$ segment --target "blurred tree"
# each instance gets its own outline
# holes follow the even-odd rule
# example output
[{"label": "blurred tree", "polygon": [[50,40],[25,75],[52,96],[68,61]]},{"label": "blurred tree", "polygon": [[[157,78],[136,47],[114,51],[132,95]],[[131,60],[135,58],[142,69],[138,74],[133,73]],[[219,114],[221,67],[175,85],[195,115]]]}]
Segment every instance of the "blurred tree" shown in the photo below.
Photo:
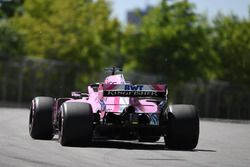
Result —
[{"label": "blurred tree", "polygon": [[219,74],[219,79],[225,80],[237,83],[245,84],[250,85],[250,28],[249,30],[250,25],[250,21],[246,19],[241,20],[236,16],[232,14],[231,16],[224,16],[220,13],[214,20],[214,26],[213,45],[214,49],[220,58],[221,60]]},{"label": "blurred tree", "polygon": [[22,12],[22,8],[23,0],[0,0],[0,19],[13,17],[16,12],[22,13],[20,12]]},{"label": "blurred tree", "polygon": [[24,56],[24,47],[23,38],[17,30],[12,27],[6,22],[0,22],[0,56],[3,60],[17,58],[21,56]]},{"label": "blurred tree", "polygon": [[[103,0],[94,1],[88,0],[70,0],[72,1],[64,0],[26,0],[24,3],[24,11],[23,15],[14,17],[11,21],[13,26],[17,27],[21,33],[25,36],[25,44],[28,55],[45,58],[60,60],[67,62],[70,66],[74,66],[74,68],[70,70],[72,78],[75,78],[75,86],[82,87],[82,83],[88,82],[93,78],[90,78],[94,72],[98,71],[105,66],[115,63],[114,59],[116,47],[117,35],[119,31],[119,22],[115,19],[110,19],[111,10],[108,3]],[[82,73],[84,71],[84,76]]]},{"label": "blurred tree", "polygon": [[[151,10],[148,15],[144,17],[142,25],[137,29],[131,25],[127,27],[125,33],[128,39],[125,39],[124,44],[123,52],[126,56],[127,60],[132,60],[131,66],[144,71],[152,73],[157,73],[166,76],[169,83],[177,84],[184,81],[195,79],[198,77],[206,79],[210,79],[215,77],[215,70],[219,61],[212,49],[212,42],[209,36],[211,32],[207,22],[206,17],[195,14],[193,10],[195,6],[186,1],[173,3],[170,5],[165,1],[163,0],[160,4]],[[135,57],[137,61],[133,61]]]},{"label": "blurred tree", "polygon": [[15,12],[19,11],[20,10],[23,3],[23,0],[0,0],[0,58],[3,60],[20,57],[20,56],[24,56],[24,46],[23,39],[22,35],[18,32],[18,30],[13,27],[9,24],[8,19],[14,16]]}]

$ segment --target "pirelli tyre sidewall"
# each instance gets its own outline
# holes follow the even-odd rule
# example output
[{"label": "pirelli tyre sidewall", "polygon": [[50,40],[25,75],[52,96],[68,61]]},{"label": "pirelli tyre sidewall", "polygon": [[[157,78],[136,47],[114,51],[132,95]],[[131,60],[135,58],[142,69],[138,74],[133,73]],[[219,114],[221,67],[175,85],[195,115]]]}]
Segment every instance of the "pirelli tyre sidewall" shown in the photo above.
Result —
[{"label": "pirelli tyre sidewall", "polygon": [[54,99],[50,97],[37,97],[32,100],[32,101],[30,109],[29,122],[29,133],[32,138],[37,139],[43,139],[48,140],[52,139],[54,135],[53,134],[52,115],[53,111]]},{"label": "pirelli tyre sidewall", "polygon": [[191,150],[195,148],[197,146],[199,137],[199,118],[198,116],[196,107],[192,105],[172,105],[167,108],[167,121],[166,134],[164,138],[166,146],[170,149]]},{"label": "pirelli tyre sidewall", "polygon": [[59,142],[64,146],[86,146],[91,143],[93,132],[93,116],[92,109],[91,105],[87,103],[77,102],[65,102],[60,108],[60,125],[59,138]]}]

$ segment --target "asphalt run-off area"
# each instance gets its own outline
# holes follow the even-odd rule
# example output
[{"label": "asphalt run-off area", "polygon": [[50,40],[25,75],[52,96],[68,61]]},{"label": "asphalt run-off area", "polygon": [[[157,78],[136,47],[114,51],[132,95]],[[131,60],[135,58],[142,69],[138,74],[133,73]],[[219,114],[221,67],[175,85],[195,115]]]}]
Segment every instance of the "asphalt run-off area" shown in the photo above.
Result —
[{"label": "asphalt run-off area", "polygon": [[0,167],[45,167],[49,166],[58,167],[67,167],[78,166],[95,167],[99,166],[104,167],[159,167],[168,166],[175,167],[179,166],[192,167],[196,166],[199,167],[213,166],[224,167],[246,167],[250,166],[250,123],[246,121],[208,120],[200,120],[200,136],[198,145],[194,151],[180,151],[170,150],[165,147],[163,137],[157,143],[141,143],[137,141],[96,141],[87,147],[62,147],[57,140],[57,136],[52,140],[34,140],[29,136],[28,129],[29,109],[5,108],[0,108]]}]

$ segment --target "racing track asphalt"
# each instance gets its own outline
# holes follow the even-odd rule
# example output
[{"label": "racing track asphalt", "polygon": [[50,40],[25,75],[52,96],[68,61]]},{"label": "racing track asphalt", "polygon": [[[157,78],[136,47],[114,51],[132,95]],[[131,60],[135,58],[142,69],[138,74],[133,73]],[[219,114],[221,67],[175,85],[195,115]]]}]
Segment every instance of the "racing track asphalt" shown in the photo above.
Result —
[{"label": "racing track asphalt", "polygon": [[0,167],[54,167],[78,167],[82,166],[91,167],[95,167],[99,166],[104,167],[160,167],[167,166],[174,167],[178,166],[193,167],[193,166],[202,167],[211,166],[226,167],[230,166],[234,167],[245,167],[250,166],[250,123],[239,123],[215,121],[200,121],[200,127],[201,130],[199,143],[197,147],[194,151],[175,151],[166,149],[162,139],[156,143],[141,143],[134,141],[104,141],[94,142],[90,147],[62,147],[57,141],[56,136],[52,141],[35,140],[31,139],[28,133],[28,117],[29,113],[28,109],[14,109],[0,108]]}]

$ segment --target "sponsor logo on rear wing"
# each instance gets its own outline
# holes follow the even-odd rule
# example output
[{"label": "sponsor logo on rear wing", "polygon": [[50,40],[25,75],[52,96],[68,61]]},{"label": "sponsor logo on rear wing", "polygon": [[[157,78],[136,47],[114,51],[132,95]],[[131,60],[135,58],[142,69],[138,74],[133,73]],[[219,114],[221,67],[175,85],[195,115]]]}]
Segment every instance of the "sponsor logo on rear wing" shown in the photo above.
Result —
[{"label": "sponsor logo on rear wing", "polygon": [[165,97],[167,92],[166,93],[167,89],[166,85],[162,84],[148,85],[140,85],[122,84],[104,84],[102,85],[103,89],[103,96],[112,96],[135,97]]}]

